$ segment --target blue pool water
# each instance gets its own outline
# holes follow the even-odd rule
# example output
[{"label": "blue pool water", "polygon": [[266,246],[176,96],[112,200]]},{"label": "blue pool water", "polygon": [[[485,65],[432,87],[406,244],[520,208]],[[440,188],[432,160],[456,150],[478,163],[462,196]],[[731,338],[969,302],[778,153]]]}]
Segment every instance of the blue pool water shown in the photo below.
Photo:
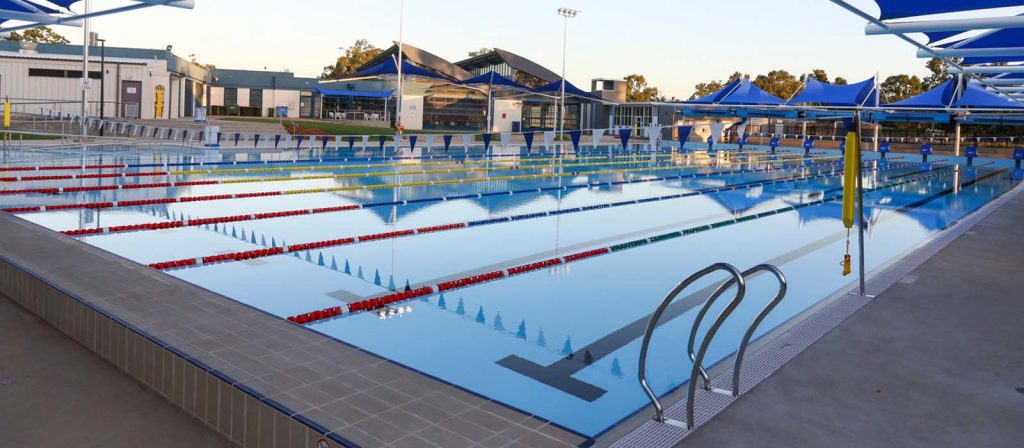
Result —
[{"label": "blue pool water", "polygon": [[[516,193],[451,200],[367,207],[352,211],[237,222],[232,224],[82,237],[85,242],[145,264],[314,241],[623,202],[746,184],[747,188],[510,221],[429,234],[321,249],[305,253],[173,270],[168,273],[283,318],[386,294],[389,286],[413,288],[814,201],[839,195],[842,168],[835,159],[779,160],[759,151],[754,159],[725,152],[709,157],[702,153],[621,158],[566,158],[565,176],[491,181],[489,177],[558,172],[556,162],[538,155],[468,162],[461,165],[427,165],[413,160],[374,169],[330,170],[334,173],[366,172],[360,177],[52,194],[0,195],[3,207],[144,199],[475,178],[468,183],[370,189],[104,209],[23,213],[22,217],[57,231],[189,219],[509,191]],[[796,316],[856,279],[840,272],[848,234],[840,220],[840,203],[832,201],[439,294],[402,304],[409,312],[383,319],[374,313],[360,313],[309,325],[314,330],[588,436],[596,436],[648,404],[636,378],[640,338],[648,316],[671,288],[692,272],[721,260],[745,269],[764,262],[778,265],[789,278],[789,295],[758,329],[760,336]],[[935,156],[927,166],[911,155],[881,163],[874,154],[866,154],[865,187],[900,185],[867,193],[867,269],[877,268],[895,259],[1021,181],[1011,161],[977,159],[971,169],[955,158]],[[140,151],[103,147],[86,151],[25,151],[6,154],[2,166],[61,164],[149,164],[351,157],[349,153],[296,151],[235,153],[168,148]],[[683,385],[690,368],[684,349],[689,329],[704,297],[689,295],[721,281],[724,277],[699,282],[674,305],[672,319],[658,329],[650,354],[649,381],[659,394]],[[775,292],[774,281],[762,275],[750,281],[747,297],[709,347],[708,366],[733,354],[744,330]],[[222,173],[185,176],[17,182],[3,183],[4,190],[50,186],[61,187],[324,174],[312,169],[277,173]],[[396,171],[480,166],[494,171],[400,175]],[[677,175],[684,178],[609,185],[615,182]],[[236,168],[228,165],[177,168],[181,169]],[[561,189],[556,187],[598,183],[604,185]],[[395,164],[366,160],[347,164]],[[87,173],[120,173],[117,168]],[[337,161],[301,165],[338,165]]]}]

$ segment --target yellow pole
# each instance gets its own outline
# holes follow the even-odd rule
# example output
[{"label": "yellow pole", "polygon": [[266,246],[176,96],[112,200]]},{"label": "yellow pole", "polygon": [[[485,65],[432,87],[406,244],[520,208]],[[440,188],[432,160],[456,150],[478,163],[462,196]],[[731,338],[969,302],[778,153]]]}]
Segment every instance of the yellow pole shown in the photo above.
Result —
[{"label": "yellow pole", "polygon": [[4,140],[9,142],[10,138],[10,134],[9,130],[11,125],[11,107],[10,102],[8,97],[5,97],[4,104],[3,123],[4,131]]},{"label": "yellow pole", "polygon": [[851,229],[855,221],[857,186],[857,179],[860,175],[860,144],[859,137],[855,127],[847,132],[846,141],[845,167],[843,181],[843,224],[847,229]]}]

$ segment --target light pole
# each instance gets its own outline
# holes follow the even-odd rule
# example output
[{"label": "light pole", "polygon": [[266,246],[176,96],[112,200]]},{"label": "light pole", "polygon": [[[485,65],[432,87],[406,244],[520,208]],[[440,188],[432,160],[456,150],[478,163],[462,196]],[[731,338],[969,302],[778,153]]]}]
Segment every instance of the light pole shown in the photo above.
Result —
[{"label": "light pole", "polygon": [[[86,118],[88,114],[88,89],[85,88],[89,78],[88,68],[89,66],[89,50],[90,30],[91,19],[87,18],[84,20],[83,33],[83,59],[81,89],[82,87],[82,115],[80,123],[81,127],[81,137],[84,139],[87,135]],[[84,14],[89,14],[91,11],[91,0],[85,0],[84,5]]]},{"label": "light pole", "polygon": [[398,135],[398,139],[395,150],[397,151],[400,144],[403,130],[402,121],[402,116],[404,89],[403,69],[404,15],[404,0],[400,0],[399,36],[397,66],[398,88],[398,94],[396,106],[396,119],[395,130]]},{"label": "light pole", "polygon": [[563,7],[557,10],[558,15],[563,17],[563,55],[560,94],[560,104],[558,118],[557,134],[560,142],[559,148],[559,159],[564,151],[564,143],[565,107],[566,71],[567,29],[568,19],[576,17],[581,11]]}]

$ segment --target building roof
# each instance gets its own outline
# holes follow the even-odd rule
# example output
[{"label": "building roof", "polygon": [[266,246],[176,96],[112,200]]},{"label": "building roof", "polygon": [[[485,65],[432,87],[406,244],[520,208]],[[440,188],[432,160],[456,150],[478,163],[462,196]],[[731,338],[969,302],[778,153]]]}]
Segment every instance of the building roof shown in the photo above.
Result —
[{"label": "building roof", "polygon": [[487,53],[463,60],[454,64],[468,71],[476,68],[480,68],[505,62],[512,68],[535,76],[549,83],[555,82],[561,79],[559,75],[536,63],[526,58],[496,47],[492,51]]},{"label": "building roof", "polygon": [[[108,61],[112,58],[162,60],[167,61],[168,70],[178,74],[202,81],[208,73],[206,69],[177,56],[165,49],[150,49],[115,47],[105,47],[104,52]],[[62,56],[66,58],[76,58],[81,61],[82,45],[53,44],[39,43],[36,47],[36,54],[43,55]],[[19,52],[21,47],[21,42],[7,41],[0,41],[0,51],[8,51]],[[90,61],[94,55],[98,56],[100,52],[99,47],[90,47]]]},{"label": "building roof", "polygon": [[318,85],[316,79],[295,77],[293,73],[287,72],[222,69],[212,69],[211,86],[268,89],[303,90],[314,91]]},{"label": "building roof", "polygon": [[[403,42],[402,46],[403,58],[412,63],[423,68],[433,71],[457,80],[464,80],[473,76],[462,68],[440,57],[418,48]],[[388,60],[398,53],[398,42],[380,54],[356,69],[359,71],[379,65]]]}]

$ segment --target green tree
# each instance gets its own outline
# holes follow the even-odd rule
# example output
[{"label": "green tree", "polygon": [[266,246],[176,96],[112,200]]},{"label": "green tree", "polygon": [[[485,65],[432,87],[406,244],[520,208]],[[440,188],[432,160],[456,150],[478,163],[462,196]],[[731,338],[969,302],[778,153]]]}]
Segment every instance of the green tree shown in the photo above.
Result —
[{"label": "green tree", "polygon": [[848,81],[845,78],[837,76],[834,81],[833,84],[838,85],[848,85]]},{"label": "green tree", "polygon": [[769,93],[785,100],[790,98],[802,85],[801,81],[785,70],[773,70],[764,75],[758,75],[753,81],[756,86]]},{"label": "green tree", "polygon": [[720,90],[730,83],[739,79],[744,78],[749,79],[749,75],[743,74],[739,72],[734,72],[726,81],[714,80],[704,83],[700,83],[695,86],[695,92],[688,98],[691,100],[714,93]]},{"label": "green tree", "polygon": [[21,33],[15,31],[11,33],[7,40],[14,41],[20,41],[55,44],[67,44],[71,41],[48,27],[40,27],[26,30]]},{"label": "green tree", "polygon": [[[931,58],[926,64],[926,68],[932,73],[922,81],[925,89],[926,90],[933,88],[943,83],[952,77],[949,73],[949,65],[945,60],[937,58]],[[953,61],[959,63],[963,58],[954,58]]]},{"label": "green tree", "polygon": [[491,48],[482,47],[477,50],[468,52],[468,57],[472,58],[475,57],[480,56],[491,52],[494,50]]},{"label": "green tree", "polygon": [[662,98],[657,87],[648,86],[646,78],[642,75],[638,74],[631,74],[624,79],[627,81],[627,101],[634,102],[643,102],[658,101]]},{"label": "green tree", "polygon": [[816,80],[823,83],[829,83],[829,78],[826,71],[823,69],[814,69],[812,72],[812,77]]},{"label": "green tree", "polygon": [[926,90],[923,82],[919,77],[903,74],[890,76],[882,83],[880,99],[884,103],[890,103],[902,100],[922,93]]},{"label": "green tree", "polygon": [[383,50],[372,45],[365,39],[359,39],[340,56],[334,64],[325,67],[320,79],[329,79],[336,78],[353,73],[361,66],[383,52]]}]

